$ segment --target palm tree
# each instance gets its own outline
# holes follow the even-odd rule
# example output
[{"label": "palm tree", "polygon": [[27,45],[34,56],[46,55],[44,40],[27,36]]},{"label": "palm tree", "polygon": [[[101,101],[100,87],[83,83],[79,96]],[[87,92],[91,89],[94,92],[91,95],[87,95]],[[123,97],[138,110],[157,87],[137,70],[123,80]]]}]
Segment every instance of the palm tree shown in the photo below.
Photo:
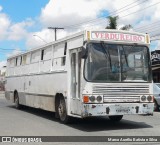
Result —
[{"label": "palm tree", "polygon": [[108,17],[109,25],[105,28],[108,29],[117,29],[117,24],[118,16],[113,17],[111,16]]},{"label": "palm tree", "polygon": [[[111,17],[113,16],[109,16],[108,18],[109,24],[106,28],[107,29],[117,29],[117,21],[119,17],[117,16]],[[119,29],[122,30],[130,30],[132,27],[130,24],[128,25],[126,25]]]}]

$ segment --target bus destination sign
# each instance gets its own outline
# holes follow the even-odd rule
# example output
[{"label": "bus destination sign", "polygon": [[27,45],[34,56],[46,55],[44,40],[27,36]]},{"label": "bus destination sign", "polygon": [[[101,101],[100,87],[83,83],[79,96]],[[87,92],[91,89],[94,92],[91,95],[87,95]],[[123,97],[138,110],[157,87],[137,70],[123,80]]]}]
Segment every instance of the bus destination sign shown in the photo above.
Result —
[{"label": "bus destination sign", "polygon": [[91,33],[91,38],[95,40],[106,40],[110,41],[108,40],[117,41],[124,41],[138,43],[145,43],[145,35],[140,35],[125,33],[118,33],[108,32],[102,31],[104,32],[99,31],[95,31]]}]

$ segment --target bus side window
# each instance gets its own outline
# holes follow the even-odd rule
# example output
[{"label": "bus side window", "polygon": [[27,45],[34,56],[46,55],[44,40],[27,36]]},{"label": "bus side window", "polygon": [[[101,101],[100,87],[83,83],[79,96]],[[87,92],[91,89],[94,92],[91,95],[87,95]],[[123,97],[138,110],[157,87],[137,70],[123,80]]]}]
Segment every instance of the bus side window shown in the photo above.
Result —
[{"label": "bus side window", "polygon": [[20,65],[22,65],[22,55],[20,58]]},{"label": "bus side window", "polygon": [[47,47],[49,48],[42,49],[41,52],[41,60],[50,60],[51,59],[51,55],[52,51],[51,47]]},{"label": "bus side window", "polygon": [[40,59],[40,51],[38,50],[39,51],[35,51],[31,53],[31,63],[35,63],[39,61]]},{"label": "bus side window", "polygon": [[15,66],[17,66],[18,58],[16,56],[15,62]]},{"label": "bus side window", "polygon": [[15,63],[15,59],[14,58],[10,60],[10,67],[14,67]]},{"label": "bus side window", "polygon": [[41,50],[41,60],[43,60],[44,56],[44,50],[45,49]]},{"label": "bus side window", "polygon": [[61,58],[61,66],[65,66],[66,61],[66,57],[65,56]]},{"label": "bus side window", "polygon": [[22,62],[22,56],[20,56],[16,58],[16,66],[20,66]]},{"label": "bus side window", "polygon": [[57,61],[56,57],[53,61],[53,65],[56,66],[57,65]]},{"label": "bus side window", "polygon": [[23,55],[23,59],[22,64],[25,65],[26,63],[27,55]]}]

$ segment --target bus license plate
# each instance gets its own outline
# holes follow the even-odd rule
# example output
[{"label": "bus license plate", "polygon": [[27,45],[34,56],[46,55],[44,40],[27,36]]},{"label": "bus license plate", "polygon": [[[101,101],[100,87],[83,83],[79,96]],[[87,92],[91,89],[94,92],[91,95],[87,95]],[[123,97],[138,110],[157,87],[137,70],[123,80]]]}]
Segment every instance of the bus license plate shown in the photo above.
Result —
[{"label": "bus license plate", "polygon": [[123,107],[119,108],[117,108],[116,111],[118,113],[127,113],[131,110],[127,107],[125,108]]}]

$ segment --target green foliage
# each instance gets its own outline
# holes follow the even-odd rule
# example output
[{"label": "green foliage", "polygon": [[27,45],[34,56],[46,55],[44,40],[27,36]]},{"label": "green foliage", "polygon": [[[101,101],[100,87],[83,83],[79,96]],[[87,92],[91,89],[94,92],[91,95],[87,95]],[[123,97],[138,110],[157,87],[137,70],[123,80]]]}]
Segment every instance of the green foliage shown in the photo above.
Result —
[{"label": "green foliage", "polygon": [[113,17],[111,16],[108,17],[109,25],[105,28],[108,29],[117,29],[117,24],[118,16]]},{"label": "green foliage", "polygon": [[128,25],[126,25],[119,29],[124,30],[130,30],[132,27],[130,24]]},{"label": "green foliage", "polygon": [[[109,24],[106,28],[107,29],[117,29],[117,21],[119,17],[117,16],[111,17],[113,16],[108,16],[110,17],[107,17]],[[129,30],[133,27],[129,24],[127,25],[126,25],[119,29],[122,30]]]}]

